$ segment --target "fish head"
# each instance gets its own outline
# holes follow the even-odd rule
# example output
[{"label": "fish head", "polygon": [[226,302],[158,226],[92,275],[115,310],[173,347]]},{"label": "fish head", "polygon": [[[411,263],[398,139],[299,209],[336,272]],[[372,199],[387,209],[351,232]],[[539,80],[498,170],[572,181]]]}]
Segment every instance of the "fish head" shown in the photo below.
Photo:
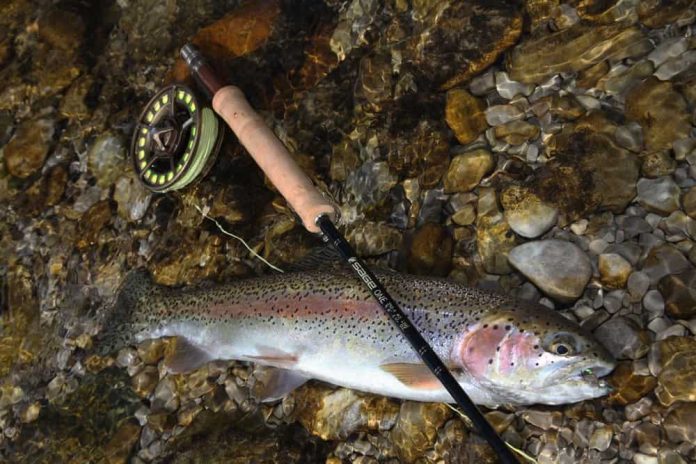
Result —
[{"label": "fish head", "polygon": [[578,325],[553,311],[541,306],[527,305],[524,307],[492,314],[466,329],[457,348],[458,363],[480,386],[493,393],[497,403],[518,404],[565,404],[603,396],[611,392],[611,387],[601,377],[608,375],[615,366],[615,361],[610,353],[586,331]]}]

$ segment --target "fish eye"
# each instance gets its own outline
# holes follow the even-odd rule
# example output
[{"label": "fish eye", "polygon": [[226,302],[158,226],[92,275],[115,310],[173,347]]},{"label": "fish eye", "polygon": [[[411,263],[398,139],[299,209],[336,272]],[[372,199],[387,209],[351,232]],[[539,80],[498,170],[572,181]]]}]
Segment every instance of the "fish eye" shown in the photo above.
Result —
[{"label": "fish eye", "polygon": [[571,355],[572,353],[572,348],[567,344],[561,342],[557,342],[557,343],[552,344],[551,349],[552,352],[556,354],[564,356],[567,355]]}]

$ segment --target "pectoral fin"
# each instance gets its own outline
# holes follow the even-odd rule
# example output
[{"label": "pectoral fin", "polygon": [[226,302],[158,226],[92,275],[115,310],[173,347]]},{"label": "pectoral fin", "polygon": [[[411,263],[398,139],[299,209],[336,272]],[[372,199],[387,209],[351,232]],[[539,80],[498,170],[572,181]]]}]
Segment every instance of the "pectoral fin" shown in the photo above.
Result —
[{"label": "pectoral fin", "polygon": [[380,365],[381,369],[397,378],[403,384],[411,388],[422,390],[434,390],[441,387],[440,382],[424,364],[406,363],[390,363]]},{"label": "pectoral fin", "polygon": [[174,347],[174,351],[169,355],[165,357],[165,364],[169,372],[174,373],[182,373],[191,371],[214,359],[205,351],[183,338],[180,337],[175,340]]},{"label": "pectoral fin", "polygon": [[255,382],[251,390],[252,394],[258,401],[265,402],[275,401],[283,397],[309,380],[310,379],[294,371],[285,369],[263,366],[259,366],[254,369],[254,374]]},{"label": "pectoral fin", "polygon": [[275,366],[275,367],[290,368],[297,364],[298,358],[296,354],[285,352],[275,348],[263,346],[257,346],[256,348],[257,354],[244,356],[244,358],[250,361]]}]

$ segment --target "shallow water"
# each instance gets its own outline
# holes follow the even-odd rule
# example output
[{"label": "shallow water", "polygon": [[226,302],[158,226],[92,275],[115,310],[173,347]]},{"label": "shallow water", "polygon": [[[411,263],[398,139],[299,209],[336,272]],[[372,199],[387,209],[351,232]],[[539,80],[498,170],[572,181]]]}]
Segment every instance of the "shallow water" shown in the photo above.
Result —
[{"label": "shallow water", "polygon": [[145,267],[161,285],[186,285],[273,272],[199,213],[198,205],[273,263],[285,267],[319,242],[306,234],[233,137],[227,134],[216,164],[202,181],[177,193],[151,194],[138,183],[128,153],[136,119],[147,102],[164,84],[188,79],[177,50],[191,38],[260,111],[309,175],[342,206],[342,231],[368,261],[417,274],[443,276],[543,303],[590,329],[621,362],[610,380],[617,389],[610,397],[574,405],[485,412],[505,439],[540,462],[601,462],[678,463],[696,460],[696,184],[696,9],[693,1],[454,2],[385,0],[303,1],[118,0],[113,2],[0,0],[0,250],[0,457],[9,462],[494,462],[492,451],[447,406],[396,401],[311,382],[277,403],[258,406],[253,387],[264,380],[264,371],[242,363],[214,362],[188,375],[166,375],[162,364],[170,341],[152,342],[123,350],[111,361],[90,356],[91,341],[120,281],[130,268]]}]

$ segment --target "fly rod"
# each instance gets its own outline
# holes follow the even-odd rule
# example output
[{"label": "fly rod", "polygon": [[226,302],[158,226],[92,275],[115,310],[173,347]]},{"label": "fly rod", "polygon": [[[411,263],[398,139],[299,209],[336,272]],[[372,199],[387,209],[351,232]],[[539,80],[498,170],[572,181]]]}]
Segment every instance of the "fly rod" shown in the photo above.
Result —
[{"label": "fly rod", "polygon": [[335,226],[336,207],[323,196],[294,161],[285,147],[249,104],[239,88],[229,85],[224,85],[200,53],[189,43],[181,49],[181,55],[198,83],[212,99],[212,107],[228,125],[265,174],[301,219],[303,225],[309,232],[322,234],[322,238],[336,249],[367,288],[424,363],[441,383],[491,446],[504,464],[514,464],[519,463],[503,440],[498,435],[428,343],[422,336],[375,276],[357,256],[355,252]]}]

